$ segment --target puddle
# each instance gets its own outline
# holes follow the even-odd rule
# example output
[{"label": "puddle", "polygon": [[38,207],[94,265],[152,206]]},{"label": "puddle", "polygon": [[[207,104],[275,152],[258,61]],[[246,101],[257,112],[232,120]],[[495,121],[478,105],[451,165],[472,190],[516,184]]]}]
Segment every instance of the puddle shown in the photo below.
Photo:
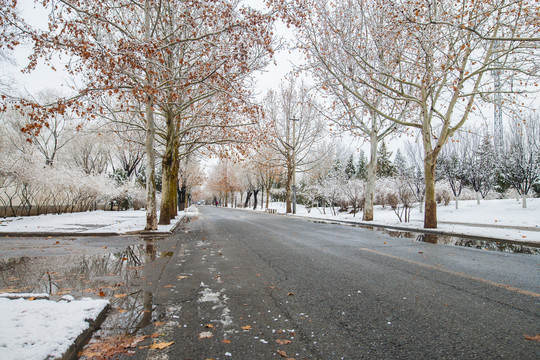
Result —
[{"label": "puddle", "polygon": [[[426,234],[417,232],[403,231],[356,224],[344,224],[351,226],[381,232],[395,238],[402,238],[411,239],[414,241],[425,242],[433,244],[438,244],[459,246],[485,250],[496,251],[508,253],[515,253],[536,255],[540,255],[540,244],[530,243],[522,243],[518,242],[501,240],[497,241],[492,241],[470,237],[461,237],[446,235]],[[315,223],[337,224],[344,225],[342,223],[314,220]]]},{"label": "puddle", "polygon": [[478,249],[511,253],[516,253],[536,255],[540,255],[540,245],[525,243],[520,243],[509,241],[491,241],[483,239],[478,239],[473,237],[467,238],[445,235],[427,234],[411,232],[390,230],[382,228],[375,228],[376,231],[382,232],[394,238],[404,238],[413,239],[414,241],[423,242],[434,244],[451,245]]},{"label": "puddle", "polygon": [[173,252],[158,252],[154,242],[146,240],[136,244],[126,246],[125,250],[107,253],[85,253],[77,255],[41,256],[26,256],[0,259],[0,292],[18,292],[49,293],[52,300],[58,300],[64,295],[71,295],[77,299],[85,297],[106,299],[110,301],[112,309],[100,332],[105,336],[127,333],[132,334],[150,323],[155,315],[151,289],[152,283],[152,272],[146,267],[151,263],[156,263],[160,259],[173,256]]}]

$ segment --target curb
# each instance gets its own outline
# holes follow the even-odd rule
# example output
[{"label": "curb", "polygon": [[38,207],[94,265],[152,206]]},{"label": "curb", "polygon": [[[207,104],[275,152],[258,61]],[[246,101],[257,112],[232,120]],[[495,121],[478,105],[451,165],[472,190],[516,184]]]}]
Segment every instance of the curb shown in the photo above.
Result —
[{"label": "curb", "polygon": [[87,232],[83,233],[65,232],[0,232],[0,237],[50,237],[48,236],[57,237],[96,237],[101,236],[105,237],[116,236],[125,235],[121,233],[111,232],[102,232],[104,233],[94,232],[89,233]]},{"label": "curb", "polygon": [[74,360],[79,358],[78,354],[84,347],[92,337],[95,331],[98,330],[106,318],[111,308],[111,304],[107,304],[107,305],[96,318],[95,320],[87,319],[85,320],[89,323],[89,327],[85,330],[77,337],[72,345],[68,349],[60,359],[63,360]]}]

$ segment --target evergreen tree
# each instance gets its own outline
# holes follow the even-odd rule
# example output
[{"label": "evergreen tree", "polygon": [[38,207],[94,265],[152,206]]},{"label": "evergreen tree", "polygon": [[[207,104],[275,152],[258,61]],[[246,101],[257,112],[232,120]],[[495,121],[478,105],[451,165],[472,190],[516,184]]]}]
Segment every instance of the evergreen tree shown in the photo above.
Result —
[{"label": "evergreen tree", "polygon": [[406,160],[399,149],[398,149],[396,153],[396,155],[394,159],[393,166],[397,175],[402,176],[406,174],[407,168]]},{"label": "evergreen tree", "polygon": [[490,139],[489,134],[483,137],[482,141],[473,151],[472,155],[465,165],[466,167],[466,174],[467,180],[472,186],[474,190],[484,198],[496,183],[496,173],[494,164],[496,159],[494,149]]},{"label": "evergreen tree", "polygon": [[356,176],[356,170],[354,164],[354,159],[352,154],[351,154],[345,168],[345,172],[347,179],[350,179]]},{"label": "evergreen tree", "polygon": [[367,165],[367,160],[366,158],[363,150],[361,150],[360,153],[358,163],[356,169],[356,177],[359,179],[364,180],[366,179]]},{"label": "evergreen tree", "polygon": [[390,158],[393,152],[389,152],[386,146],[384,140],[380,146],[378,150],[378,158],[377,175],[380,177],[391,177],[395,171]]}]

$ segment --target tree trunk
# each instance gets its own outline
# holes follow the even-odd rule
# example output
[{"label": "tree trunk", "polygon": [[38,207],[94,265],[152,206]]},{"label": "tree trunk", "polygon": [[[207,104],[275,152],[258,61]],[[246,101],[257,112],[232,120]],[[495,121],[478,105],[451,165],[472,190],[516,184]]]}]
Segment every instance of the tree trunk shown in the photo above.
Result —
[{"label": "tree trunk", "polygon": [[[145,105],[146,137],[145,141],[146,159],[146,189],[147,193],[146,202],[146,223],[145,230],[157,230],[156,190],[155,177],[155,158],[154,145],[155,129],[153,105],[153,96],[149,94]],[[149,0],[145,0],[145,38],[149,39],[151,35],[150,22],[150,5]],[[151,76],[151,71],[150,58],[148,62],[147,82],[150,85],[152,81]]]},{"label": "tree trunk", "polygon": [[363,216],[362,220],[367,221],[373,221],[374,216],[373,209],[374,205],[373,202],[375,186],[377,165],[377,147],[378,141],[377,134],[372,131],[370,135],[370,160],[367,166],[366,179],[366,185],[364,205],[363,212]]},{"label": "tree trunk", "polygon": [[187,199],[186,192],[186,187],[184,181],[178,192],[178,199],[179,209],[180,211],[184,211],[186,207],[186,197]]},{"label": "tree trunk", "polygon": [[458,202],[459,200],[459,196],[455,196],[455,209],[458,210],[459,208]]},{"label": "tree trunk", "polygon": [[286,190],[286,212],[287,214],[292,213],[291,185],[292,185],[293,166],[292,161],[290,156],[288,156],[287,163],[287,169]]},{"label": "tree trunk", "polygon": [[478,190],[476,193],[477,201],[477,205],[480,205],[480,193]]},{"label": "tree trunk", "polygon": [[270,193],[270,187],[269,185],[266,189],[266,209],[269,209]]},{"label": "tree trunk", "polygon": [[254,201],[253,210],[256,210],[257,206],[257,198],[259,190],[260,189],[255,189],[253,192],[254,197]]},{"label": "tree trunk", "polygon": [[177,152],[177,143],[175,135],[175,128],[174,119],[171,113],[167,112],[166,117],[167,136],[166,137],[165,151],[162,158],[162,197],[159,220],[159,225],[169,225],[171,220],[174,216],[176,209],[177,184],[179,163],[176,156]]},{"label": "tree trunk", "polygon": [[425,181],[426,188],[425,189],[425,205],[424,224],[424,228],[437,228],[437,206],[435,196],[435,178],[436,158],[433,154],[433,152],[426,156],[424,161]]},{"label": "tree trunk", "polygon": [[522,207],[523,209],[527,208],[527,204],[526,200],[527,198],[527,194],[525,193],[523,194],[522,195]]},{"label": "tree trunk", "polygon": [[244,203],[244,206],[242,207],[247,208],[248,206],[249,202],[251,198],[252,192],[252,190],[248,190],[246,197],[246,199]]}]

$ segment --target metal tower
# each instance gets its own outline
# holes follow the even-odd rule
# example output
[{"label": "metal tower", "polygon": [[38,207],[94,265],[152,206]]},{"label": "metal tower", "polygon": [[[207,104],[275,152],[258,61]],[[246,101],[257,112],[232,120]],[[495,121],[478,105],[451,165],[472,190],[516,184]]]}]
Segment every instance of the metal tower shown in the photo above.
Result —
[{"label": "metal tower", "polygon": [[494,79],[494,145],[495,149],[500,149],[503,144],[503,134],[502,111],[502,98],[501,89],[500,70],[493,70],[492,75]]}]

